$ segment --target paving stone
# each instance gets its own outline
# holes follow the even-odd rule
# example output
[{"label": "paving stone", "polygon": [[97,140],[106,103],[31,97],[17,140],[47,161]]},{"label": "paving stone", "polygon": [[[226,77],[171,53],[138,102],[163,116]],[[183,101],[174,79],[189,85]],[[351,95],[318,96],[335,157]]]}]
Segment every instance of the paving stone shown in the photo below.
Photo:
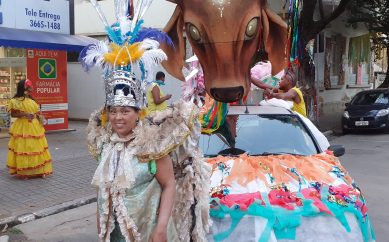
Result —
[{"label": "paving stone", "polygon": [[[92,177],[97,166],[97,162],[89,155],[85,140],[85,132],[86,122],[70,122],[70,128],[77,130],[72,132],[56,133],[46,134],[53,159],[53,175],[45,179],[41,179],[19,180],[9,175],[5,163],[7,155],[7,147],[9,139],[0,139],[0,219],[10,216],[17,216],[32,213],[60,204],[85,197],[94,196],[96,191],[90,184]],[[22,219],[32,219],[27,216]]]}]

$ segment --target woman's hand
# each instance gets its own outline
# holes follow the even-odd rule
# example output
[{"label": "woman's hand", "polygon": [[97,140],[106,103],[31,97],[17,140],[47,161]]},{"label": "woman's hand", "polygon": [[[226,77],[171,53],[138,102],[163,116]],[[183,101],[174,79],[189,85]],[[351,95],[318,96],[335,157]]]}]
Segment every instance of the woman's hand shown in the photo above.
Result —
[{"label": "woman's hand", "polygon": [[167,241],[166,233],[174,202],[176,189],[175,181],[172,162],[170,156],[164,156],[156,161],[157,168],[157,172],[155,176],[160,185],[161,185],[162,191],[160,202],[159,211],[157,220],[157,224],[150,238],[150,242],[163,242]]},{"label": "woman's hand", "polygon": [[273,90],[269,88],[267,88],[266,90],[265,88],[264,95],[264,96],[266,100],[271,99],[273,94]]},{"label": "woman's hand", "polygon": [[167,235],[166,228],[162,228],[157,225],[157,226],[152,233],[149,239],[149,242],[167,242]]},{"label": "woman's hand", "polygon": [[30,121],[32,121],[35,117],[35,115],[30,113],[27,113],[25,114],[27,119]]}]

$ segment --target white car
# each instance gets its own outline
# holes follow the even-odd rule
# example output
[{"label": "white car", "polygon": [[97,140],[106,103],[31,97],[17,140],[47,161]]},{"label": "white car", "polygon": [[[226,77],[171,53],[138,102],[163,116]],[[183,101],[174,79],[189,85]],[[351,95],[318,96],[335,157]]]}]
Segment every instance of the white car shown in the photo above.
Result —
[{"label": "white car", "polygon": [[232,127],[236,126],[236,138],[225,125],[214,135],[201,135],[200,146],[212,168],[210,201],[213,224],[207,240],[211,241],[231,241],[235,242],[264,241],[374,241],[375,237],[370,222],[365,202],[359,190],[336,156],[344,155],[344,148],[340,146],[330,146],[326,151],[322,148],[306,123],[299,115],[285,108],[265,106],[230,107],[227,124]]}]

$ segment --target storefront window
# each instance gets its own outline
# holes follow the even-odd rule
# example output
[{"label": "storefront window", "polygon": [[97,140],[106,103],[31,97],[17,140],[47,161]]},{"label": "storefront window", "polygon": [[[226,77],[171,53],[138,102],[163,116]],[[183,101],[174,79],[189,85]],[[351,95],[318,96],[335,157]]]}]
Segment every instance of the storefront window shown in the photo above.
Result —
[{"label": "storefront window", "polygon": [[26,49],[0,47],[0,128],[4,133],[4,129],[9,128],[11,121],[9,115],[6,111],[6,105],[9,99],[15,95],[18,82],[26,78]]}]

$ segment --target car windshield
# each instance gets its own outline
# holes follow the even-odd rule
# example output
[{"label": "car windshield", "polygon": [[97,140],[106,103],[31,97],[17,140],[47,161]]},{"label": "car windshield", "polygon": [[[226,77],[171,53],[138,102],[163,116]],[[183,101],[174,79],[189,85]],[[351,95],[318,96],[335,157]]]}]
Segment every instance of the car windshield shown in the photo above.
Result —
[{"label": "car windshield", "polygon": [[356,95],[351,104],[354,105],[377,105],[388,104],[389,102],[388,97],[388,93],[378,92],[370,92],[368,93],[361,93]]},{"label": "car windshield", "polygon": [[318,153],[316,146],[310,135],[297,116],[293,115],[240,115],[238,119],[237,128],[237,136],[234,140],[223,132],[217,134],[209,135],[203,134],[200,139],[200,146],[206,156],[210,157],[220,155],[236,155],[244,153],[251,155],[291,154],[302,155],[312,155]]}]

